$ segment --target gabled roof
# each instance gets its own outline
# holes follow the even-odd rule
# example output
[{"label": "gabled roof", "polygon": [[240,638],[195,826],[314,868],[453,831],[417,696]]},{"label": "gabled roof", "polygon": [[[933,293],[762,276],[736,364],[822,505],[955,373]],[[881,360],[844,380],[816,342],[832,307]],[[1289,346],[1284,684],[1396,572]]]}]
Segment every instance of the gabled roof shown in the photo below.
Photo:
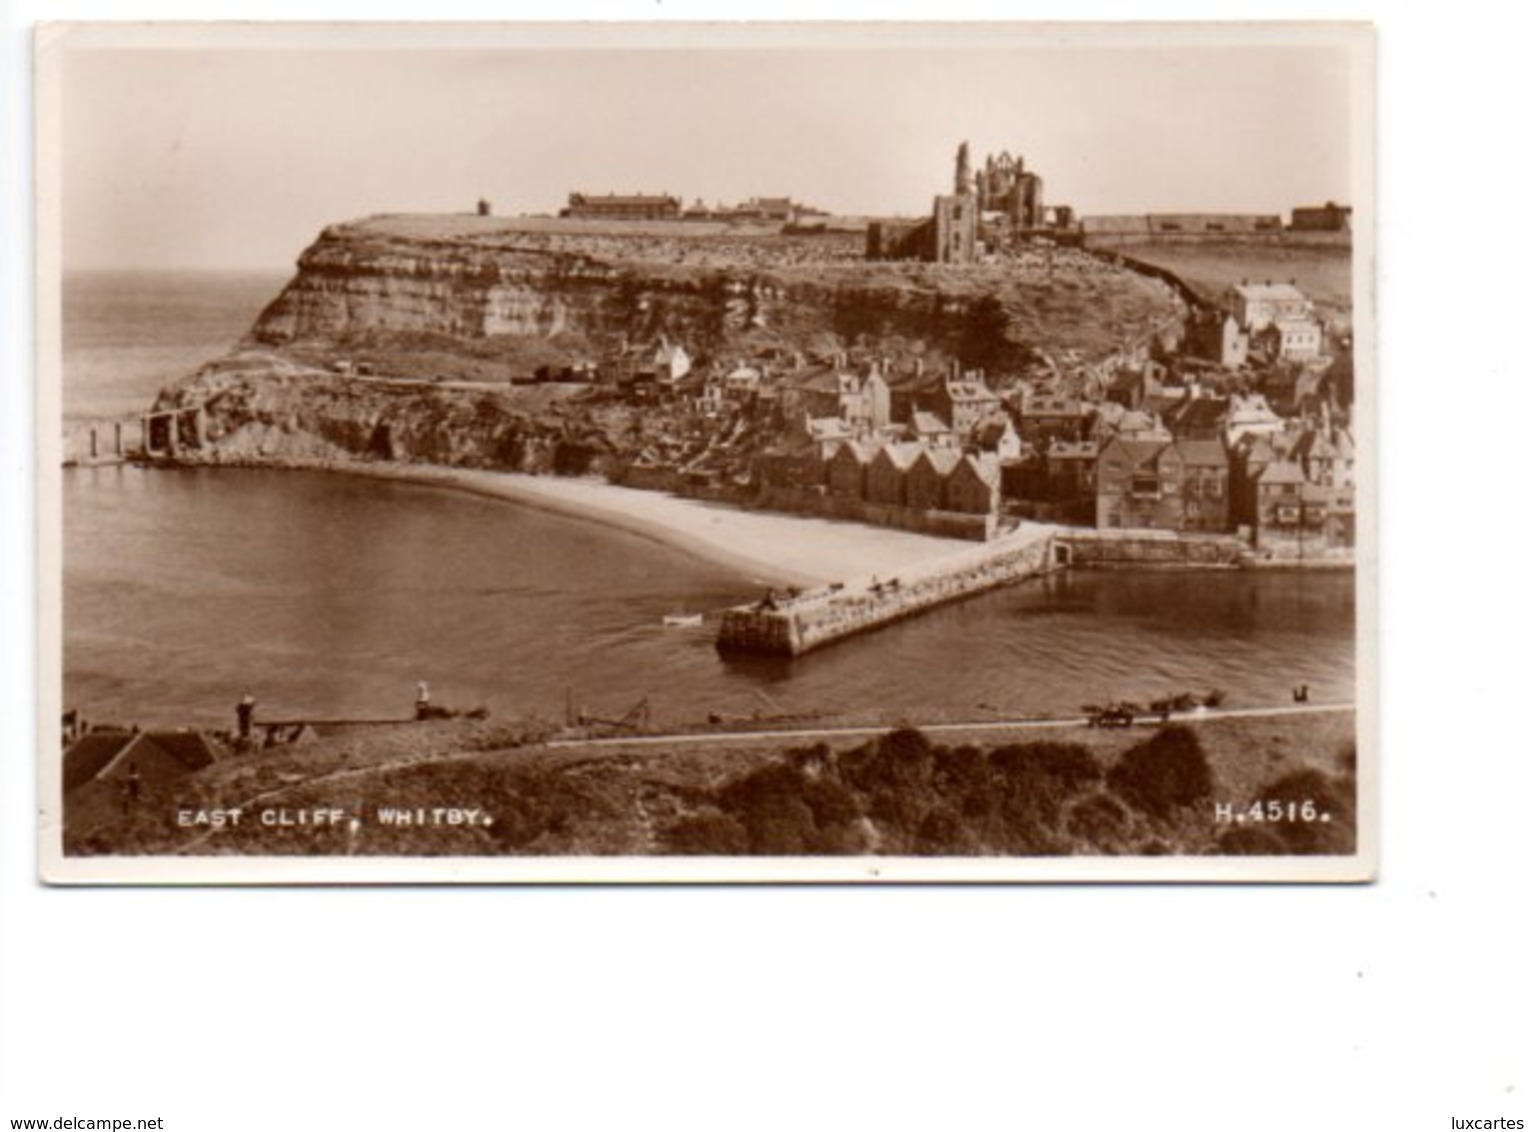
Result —
[{"label": "gabled roof", "polygon": [[930,412],[920,410],[913,413],[911,424],[913,431],[920,436],[933,435],[942,435],[951,432],[950,427],[938,416]]},{"label": "gabled roof", "polygon": [[945,383],[950,399],[956,401],[994,401],[1000,398],[982,382],[965,379],[959,380],[950,380]]},{"label": "gabled roof", "polygon": [[1297,400],[1318,394],[1324,374],[1313,370],[1305,370],[1298,375],[1293,386],[1293,397]]},{"label": "gabled roof", "polygon": [[1243,460],[1249,476],[1256,467],[1269,465],[1281,458],[1280,452],[1266,437],[1250,435],[1243,437],[1236,449]]},{"label": "gabled roof", "polygon": [[820,440],[849,439],[853,434],[851,427],[839,417],[824,417],[820,418],[806,418],[806,430],[813,439]]},{"label": "gabled roof", "polygon": [[167,752],[192,771],[201,769],[217,761],[217,754],[205,736],[199,732],[183,731],[155,731],[146,733],[146,739]]},{"label": "gabled roof", "polygon": [[66,793],[92,780],[136,737],[137,733],[126,731],[97,731],[87,733],[70,746],[63,754],[63,788]]},{"label": "gabled roof", "polygon": [[1323,433],[1314,429],[1309,429],[1298,438],[1289,454],[1296,459],[1331,459],[1336,457],[1336,449]]},{"label": "gabled roof", "polygon": [[1169,423],[1175,428],[1188,430],[1218,428],[1224,421],[1227,411],[1227,405],[1218,398],[1192,398],[1180,400],[1177,406],[1168,412]]},{"label": "gabled roof", "polygon": [[1044,417],[1077,416],[1085,415],[1087,407],[1080,399],[1055,396],[1049,397],[1031,397],[1023,401],[1019,409],[1020,414],[1025,417]]},{"label": "gabled roof", "polygon": [[961,455],[957,450],[946,448],[936,448],[926,447],[921,454],[919,464],[925,463],[928,467],[940,477],[946,477],[961,461]]},{"label": "gabled roof", "polygon": [[1000,466],[995,457],[966,454],[950,474],[950,478],[964,474],[970,474],[989,486],[995,486],[1000,478]]},{"label": "gabled roof", "polygon": [[1116,437],[1103,446],[1099,453],[1100,458],[1108,457],[1112,453],[1120,453],[1127,457],[1132,466],[1138,467],[1154,462],[1163,449],[1168,446],[1169,441],[1154,439],[1136,439],[1121,437]]},{"label": "gabled roof", "polygon": [[66,793],[91,781],[111,768],[114,763],[125,756],[131,757],[136,753],[146,754],[157,748],[186,768],[188,772],[199,770],[217,761],[218,755],[206,737],[199,732],[177,731],[134,732],[128,731],[101,731],[85,734],[65,751],[63,762],[63,787]]},{"label": "gabled roof", "polygon": [[1235,392],[1229,399],[1228,410],[1233,418],[1244,417],[1255,417],[1267,420],[1277,418],[1263,393],[1254,392],[1245,394]]},{"label": "gabled roof", "polygon": [[899,470],[904,471],[913,465],[925,449],[925,445],[908,441],[909,442],[886,443],[879,448],[874,458],[875,461],[883,460],[893,465]]},{"label": "gabled roof", "polygon": [[1098,445],[1091,441],[1062,441],[1058,439],[1052,441],[1047,453],[1048,459],[1096,459],[1099,449]]},{"label": "gabled roof", "polygon": [[571,193],[571,204],[584,204],[595,203],[625,205],[681,204],[679,199],[668,195],[620,194],[612,194]]},{"label": "gabled roof", "polygon": [[1160,427],[1156,421],[1150,414],[1137,410],[1128,410],[1121,415],[1115,425],[1117,431],[1124,433],[1156,431]]},{"label": "gabled roof", "polygon": [[850,456],[862,464],[869,464],[879,451],[880,447],[877,443],[866,440],[843,440],[831,457],[832,460],[845,459]]},{"label": "gabled roof", "polygon": [[1174,443],[1174,447],[1185,464],[1193,466],[1211,466],[1225,468],[1227,464],[1227,456],[1224,448],[1220,442],[1211,440],[1181,440]]},{"label": "gabled roof", "polygon": [[796,390],[807,392],[836,394],[841,392],[840,374],[834,369],[820,368],[795,376],[790,387]]},{"label": "gabled roof", "polygon": [[1242,297],[1251,301],[1274,300],[1295,300],[1306,301],[1306,296],[1294,284],[1265,282],[1261,283],[1244,283],[1233,284],[1232,290]]},{"label": "gabled roof", "polygon": [[972,432],[976,443],[986,448],[994,448],[1011,434],[1016,441],[1017,435],[1010,419],[1005,417],[999,418],[994,417],[977,424]]},{"label": "gabled roof", "polygon": [[1304,476],[1300,467],[1290,460],[1276,460],[1268,465],[1258,479],[1258,484],[1300,484],[1305,482]]},{"label": "gabled roof", "polygon": [[1289,330],[1295,331],[1304,330],[1315,330],[1320,332],[1321,326],[1315,319],[1303,316],[1291,316],[1276,319],[1274,325],[1282,331]]}]

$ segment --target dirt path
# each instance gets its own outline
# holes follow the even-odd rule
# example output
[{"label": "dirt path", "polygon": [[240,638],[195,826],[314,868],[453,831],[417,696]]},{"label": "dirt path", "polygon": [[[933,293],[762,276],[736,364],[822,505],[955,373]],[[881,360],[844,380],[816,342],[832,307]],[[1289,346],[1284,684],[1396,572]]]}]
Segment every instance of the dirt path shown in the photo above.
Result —
[{"label": "dirt path", "polygon": [[[542,750],[592,750],[594,759],[614,757],[626,750],[714,744],[766,743],[843,738],[873,738],[889,733],[893,725],[668,734],[598,738],[549,740],[544,743],[506,749],[502,754],[525,754]],[[470,750],[415,756],[323,774],[269,788],[224,808],[245,810],[281,799],[294,791],[345,782],[422,765],[434,765],[495,756],[496,751]],[[1354,703],[1288,705],[1266,708],[1211,709],[1172,714],[1169,721],[1192,724],[1228,719],[1284,717],[1343,713],[1355,710]],[[1005,719],[922,725],[923,733],[938,735],[986,734],[1086,727],[1083,716],[1045,719]],[[210,828],[177,848],[178,855],[192,855],[218,832]],[[1144,714],[1135,721],[1134,727],[1157,727],[1164,723],[1160,715]]]}]

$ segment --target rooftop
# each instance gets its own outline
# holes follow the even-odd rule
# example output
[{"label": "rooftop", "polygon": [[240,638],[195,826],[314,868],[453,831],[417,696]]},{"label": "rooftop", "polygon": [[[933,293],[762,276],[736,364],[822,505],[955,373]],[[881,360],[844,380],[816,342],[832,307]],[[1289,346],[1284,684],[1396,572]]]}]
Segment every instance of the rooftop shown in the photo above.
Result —
[{"label": "rooftop", "polygon": [[1243,281],[1233,285],[1233,290],[1247,300],[1282,300],[1307,301],[1304,293],[1292,283],[1276,283],[1268,281],[1257,283]]}]

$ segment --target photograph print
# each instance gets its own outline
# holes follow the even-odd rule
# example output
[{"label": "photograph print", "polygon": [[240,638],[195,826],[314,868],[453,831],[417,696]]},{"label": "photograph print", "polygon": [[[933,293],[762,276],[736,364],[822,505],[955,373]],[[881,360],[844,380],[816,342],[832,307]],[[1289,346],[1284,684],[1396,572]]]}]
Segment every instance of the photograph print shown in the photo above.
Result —
[{"label": "photograph print", "polygon": [[52,25],[37,33],[40,656],[40,787],[42,873],[49,882],[1368,880],[1375,874],[1372,33],[1350,24]]}]

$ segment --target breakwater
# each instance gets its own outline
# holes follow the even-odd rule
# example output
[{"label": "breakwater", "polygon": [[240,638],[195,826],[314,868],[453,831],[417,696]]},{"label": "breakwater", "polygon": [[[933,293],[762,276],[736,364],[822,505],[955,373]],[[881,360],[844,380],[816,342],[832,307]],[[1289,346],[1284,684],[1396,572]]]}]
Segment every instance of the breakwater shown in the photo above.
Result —
[{"label": "breakwater", "polygon": [[761,601],[727,610],[722,619],[717,641],[719,649],[793,656],[924,611],[938,605],[1046,574],[1057,566],[1054,528],[1030,527],[988,545],[969,550],[901,576],[860,583],[846,583],[786,597],[767,595]]}]

